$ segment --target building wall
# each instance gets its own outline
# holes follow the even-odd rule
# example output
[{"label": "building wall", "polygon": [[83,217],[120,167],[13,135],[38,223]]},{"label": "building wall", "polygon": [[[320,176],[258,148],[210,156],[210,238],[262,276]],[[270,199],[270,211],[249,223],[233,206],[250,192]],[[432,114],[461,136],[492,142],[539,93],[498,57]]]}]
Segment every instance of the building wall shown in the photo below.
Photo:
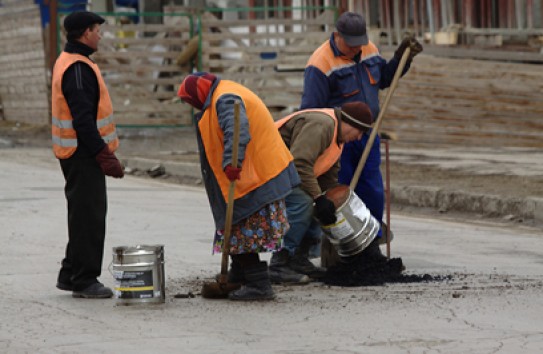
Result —
[{"label": "building wall", "polygon": [[35,124],[49,124],[50,110],[49,106],[48,81],[39,6],[35,4],[33,0],[3,0],[0,9],[0,99],[3,109],[3,119],[10,121]]}]

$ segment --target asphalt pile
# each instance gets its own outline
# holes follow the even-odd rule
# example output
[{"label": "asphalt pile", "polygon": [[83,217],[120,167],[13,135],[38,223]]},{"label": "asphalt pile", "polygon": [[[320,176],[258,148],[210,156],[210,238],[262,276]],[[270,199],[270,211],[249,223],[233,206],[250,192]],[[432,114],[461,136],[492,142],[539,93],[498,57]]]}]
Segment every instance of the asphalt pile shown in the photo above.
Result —
[{"label": "asphalt pile", "polygon": [[374,260],[359,258],[348,263],[340,263],[328,268],[327,272],[322,281],[327,285],[348,287],[367,286],[377,286],[389,283],[408,283],[431,282],[439,282],[453,279],[450,275],[408,274],[403,273],[405,268],[401,258],[382,259]]}]

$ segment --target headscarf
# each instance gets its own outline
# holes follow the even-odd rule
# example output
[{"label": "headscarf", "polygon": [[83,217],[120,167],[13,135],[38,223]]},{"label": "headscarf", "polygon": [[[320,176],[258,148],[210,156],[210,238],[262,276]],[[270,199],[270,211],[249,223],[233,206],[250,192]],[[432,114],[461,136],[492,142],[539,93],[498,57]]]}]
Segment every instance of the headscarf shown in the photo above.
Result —
[{"label": "headscarf", "polygon": [[180,86],[177,94],[181,99],[192,106],[197,109],[202,110],[204,104],[213,84],[217,78],[215,75],[205,72],[197,72],[192,74],[187,75]]}]

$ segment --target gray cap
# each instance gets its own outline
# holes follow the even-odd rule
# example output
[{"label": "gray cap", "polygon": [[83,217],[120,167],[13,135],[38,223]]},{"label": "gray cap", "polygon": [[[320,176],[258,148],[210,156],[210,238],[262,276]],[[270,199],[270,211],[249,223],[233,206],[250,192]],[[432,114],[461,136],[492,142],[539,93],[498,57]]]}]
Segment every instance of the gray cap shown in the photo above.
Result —
[{"label": "gray cap", "polygon": [[76,30],[85,29],[89,27],[94,24],[103,24],[105,21],[105,19],[98,15],[92,12],[86,11],[77,11],[72,13],[65,17],[64,22],[64,27],[67,32],[70,32]]},{"label": "gray cap", "polygon": [[356,13],[350,12],[344,12],[338,19],[336,23],[336,28],[337,30],[348,46],[354,47],[368,44],[369,40],[367,35],[366,24],[365,18],[361,15]]}]

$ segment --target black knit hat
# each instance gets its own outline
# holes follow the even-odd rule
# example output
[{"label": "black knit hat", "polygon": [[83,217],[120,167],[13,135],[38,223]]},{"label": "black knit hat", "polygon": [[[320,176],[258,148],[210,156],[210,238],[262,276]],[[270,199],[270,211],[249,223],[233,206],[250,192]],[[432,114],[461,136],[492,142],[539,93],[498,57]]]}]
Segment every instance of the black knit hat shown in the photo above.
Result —
[{"label": "black knit hat", "polygon": [[105,19],[98,15],[92,12],[86,11],[77,11],[72,13],[65,17],[64,22],[64,27],[67,32],[70,32],[85,29],[89,27],[94,24],[103,24],[105,21]]},{"label": "black knit hat", "polygon": [[370,109],[368,105],[361,102],[358,101],[346,103],[341,106],[341,120],[346,123],[364,132],[368,131],[371,127],[373,121],[373,117]]}]

